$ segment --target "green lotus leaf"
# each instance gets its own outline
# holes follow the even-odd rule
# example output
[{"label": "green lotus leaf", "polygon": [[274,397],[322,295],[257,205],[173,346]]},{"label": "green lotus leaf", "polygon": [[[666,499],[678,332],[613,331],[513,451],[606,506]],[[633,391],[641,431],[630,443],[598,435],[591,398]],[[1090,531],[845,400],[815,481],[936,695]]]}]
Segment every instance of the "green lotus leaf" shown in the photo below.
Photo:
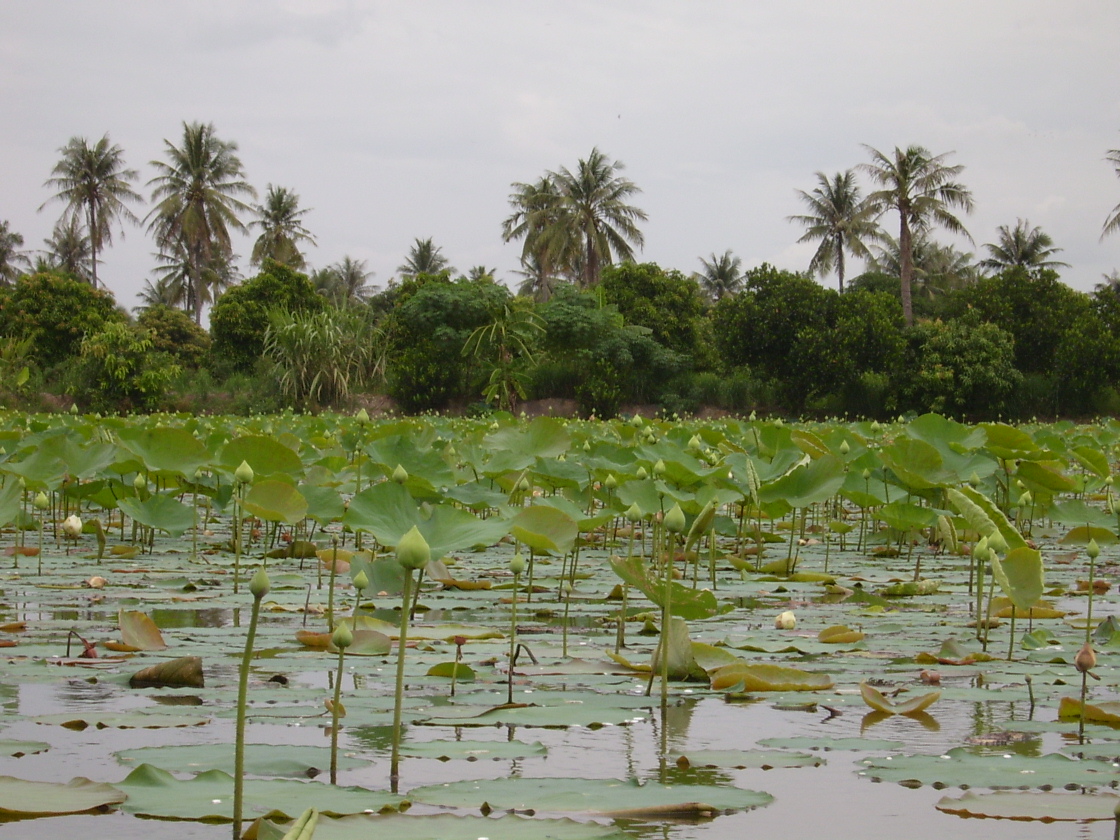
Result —
[{"label": "green lotus leaf", "polygon": [[[195,774],[209,770],[220,770],[232,774],[234,767],[234,753],[229,743],[218,743],[143,747],[118,751],[114,753],[119,762],[134,766],[149,764],[169,772]],[[306,745],[249,743],[245,747],[245,773],[252,776],[296,778],[313,778],[331,765],[330,748]],[[339,769],[351,769],[368,765],[370,761],[341,753],[337,758]]]},{"label": "green lotus leaf", "polygon": [[[313,840],[368,840],[372,837],[385,837],[394,840],[478,840],[483,837],[493,840],[627,840],[628,836],[615,827],[564,819],[545,819],[508,814],[498,818],[479,816],[457,816],[449,814],[419,815],[388,814],[351,816],[319,821]],[[285,840],[288,824],[279,825],[264,821],[258,832],[258,840]]]},{"label": "green lotus leaf", "polygon": [[287,482],[273,479],[263,479],[253,484],[242,503],[245,510],[261,519],[272,522],[281,522],[292,525],[299,523],[307,516],[309,506],[307,500],[297,489]]},{"label": "green lotus leaf", "polygon": [[819,757],[804,753],[773,750],[694,750],[671,755],[670,759],[677,762],[678,766],[709,768],[742,769],[757,769],[792,768],[823,765],[824,760]]},{"label": "green lotus leaf", "polygon": [[134,497],[124,497],[119,500],[118,505],[121,511],[143,525],[165,531],[174,536],[180,536],[195,525],[195,513],[193,508],[185,505],[169,495],[157,493],[142,501]]},{"label": "green lotus leaf", "polygon": [[1069,784],[1090,787],[1108,787],[1115,778],[1115,768],[1111,762],[1092,759],[1074,759],[1057,753],[1038,756],[1027,756],[1014,753],[976,754],[964,748],[955,748],[942,755],[896,755],[884,758],[867,758],[858,762],[862,774],[877,780],[899,782],[910,786],[921,784],[983,788],[1019,788],[1062,787]]},{"label": "green lotus leaf", "polygon": [[509,532],[536,553],[564,555],[574,547],[579,531],[577,523],[567,514],[555,507],[542,505],[534,505],[520,511],[510,523]]},{"label": "green lotus leaf", "polygon": [[720,667],[711,673],[711,689],[719,691],[728,691],[734,693],[743,693],[777,691],[810,691],[827,690],[834,686],[834,680],[826,674],[777,665],[742,661]]},{"label": "green lotus leaf", "polygon": [[88,812],[119,804],[125,800],[126,794],[112,785],[94,782],[86,778],[78,777],[65,784],[44,782],[27,781],[9,776],[0,776],[0,814],[7,818],[39,817]]},{"label": "green lotus leaf", "polygon": [[1036,820],[1045,822],[1062,821],[1075,821],[1080,822],[1113,820],[1116,809],[1120,807],[1120,796],[1108,793],[1067,793],[1035,791],[999,791],[988,793],[967,792],[959,798],[945,797],[938,801],[935,807],[940,811],[964,817],[1006,819],[1013,820]]},{"label": "green lotus leaf", "polygon": [[874,687],[865,682],[861,682],[859,687],[861,696],[865,703],[875,711],[889,715],[899,715],[910,716],[922,713],[941,698],[941,691],[931,692],[899,702],[889,699]]},{"label": "green lotus leaf", "polygon": [[273,437],[261,435],[247,435],[232,439],[222,447],[218,455],[217,462],[231,475],[244,460],[253,470],[257,481],[279,474],[291,477],[303,474],[303,463],[296,452]]},{"label": "green lotus leaf", "polygon": [[482,760],[521,760],[536,756],[545,756],[549,750],[539,741],[530,743],[522,741],[438,740],[401,744],[401,754],[408,757],[437,759],[442,761],[455,760],[477,761]]}]

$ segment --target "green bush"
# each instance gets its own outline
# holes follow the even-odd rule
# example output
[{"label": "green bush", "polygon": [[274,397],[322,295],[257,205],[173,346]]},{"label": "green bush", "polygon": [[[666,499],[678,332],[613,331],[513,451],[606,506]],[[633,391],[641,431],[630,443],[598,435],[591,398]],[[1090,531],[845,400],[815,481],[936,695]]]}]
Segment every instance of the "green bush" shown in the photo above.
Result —
[{"label": "green bush", "polygon": [[162,407],[172,383],[179,376],[180,368],[167,353],[153,352],[151,334],[124,323],[108,323],[99,331],[86,336],[81,345],[80,355],[74,369],[74,377],[71,392],[84,407],[95,411],[151,411]]}]

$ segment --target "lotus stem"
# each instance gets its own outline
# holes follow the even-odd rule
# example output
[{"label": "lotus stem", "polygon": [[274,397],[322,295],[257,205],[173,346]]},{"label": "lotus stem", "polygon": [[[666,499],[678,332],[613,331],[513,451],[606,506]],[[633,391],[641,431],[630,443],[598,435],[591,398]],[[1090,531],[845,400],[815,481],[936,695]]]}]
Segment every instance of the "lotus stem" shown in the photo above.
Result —
[{"label": "lotus stem", "polygon": [[517,622],[517,601],[519,585],[520,572],[514,572],[513,594],[511,608],[511,624],[509,654],[508,679],[507,704],[512,705],[513,701],[513,673],[516,650]]},{"label": "lotus stem", "polygon": [[338,554],[338,546],[337,537],[333,541],[332,559],[328,585],[328,604],[327,608],[328,620],[328,631],[333,633],[335,628],[334,603],[335,585]]},{"label": "lotus stem", "polygon": [[233,808],[233,839],[238,840],[241,836],[241,829],[243,810],[243,799],[245,732],[247,712],[247,694],[249,674],[261,602],[269,589],[269,583],[263,565],[250,584],[253,600],[250,621],[243,655],[240,667],[235,735],[234,795]]},{"label": "lotus stem", "polygon": [[399,759],[404,679],[404,673],[411,595],[412,569],[406,567],[403,584],[401,618],[398,647],[391,756],[390,777],[391,790],[395,795],[398,791],[399,773]]}]

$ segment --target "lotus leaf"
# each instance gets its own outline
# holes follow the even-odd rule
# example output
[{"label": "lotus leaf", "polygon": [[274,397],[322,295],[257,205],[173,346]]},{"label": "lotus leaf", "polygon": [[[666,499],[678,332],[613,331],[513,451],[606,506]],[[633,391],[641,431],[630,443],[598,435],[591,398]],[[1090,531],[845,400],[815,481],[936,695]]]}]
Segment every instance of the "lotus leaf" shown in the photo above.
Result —
[{"label": "lotus leaf", "polygon": [[889,699],[881,692],[866,682],[861,682],[859,687],[861,696],[865,703],[875,711],[890,715],[897,715],[912,716],[923,712],[942,697],[940,691],[931,692],[897,703]]},{"label": "lotus leaf", "polygon": [[7,818],[37,817],[88,812],[119,804],[125,800],[126,794],[112,785],[94,782],[86,778],[78,777],[65,784],[31,781],[27,781],[9,776],[0,776],[0,814]]},{"label": "lotus leaf", "polygon": [[836,625],[821,630],[818,635],[818,641],[828,644],[852,644],[861,641],[864,637],[864,632],[853,630],[845,625]]},{"label": "lotus leaf", "polygon": [[959,798],[944,797],[935,804],[939,811],[965,817],[1005,819],[1015,820],[1064,821],[1085,822],[1099,820],[1113,820],[1115,811],[1120,805],[1120,796],[1107,793],[1074,793],[1009,791],[1005,790],[982,794],[969,791]]},{"label": "lotus leaf", "polygon": [[711,686],[712,690],[742,693],[777,691],[815,691],[831,689],[835,682],[826,674],[805,671],[799,669],[763,663],[759,664],[741,661],[736,663],[723,666],[711,673]]},{"label": "lotus leaf", "polygon": [[[150,764],[168,772],[193,773],[216,769],[232,774],[234,767],[234,755],[229,743],[140,747],[119,751],[114,754],[120,762],[131,765]],[[329,768],[331,760],[329,748],[295,744],[274,744],[250,743],[245,746],[245,773],[255,776],[295,778],[315,778],[321,769]],[[339,769],[350,769],[369,765],[368,760],[340,754],[337,759]]]},{"label": "lotus leaf", "polygon": [[287,482],[274,479],[265,479],[255,482],[242,502],[245,510],[253,515],[270,522],[281,522],[293,525],[303,520],[308,514],[308,502],[296,488]]},{"label": "lotus leaf", "polygon": [[1027,756],[1016,754],[976,754],[964,748],[955,748],[942,755],[911,755],[864,759],[858,763],[864,767],[864,774],[875,779],[910,784],[936,784],[961,787],[1020,788],[1061,787],[1069,784],[1090,787],[1111,785],[1117,772],[1111,762],[1088,759],[1075,759],[1059,754],[1048,754],[1041,756]]},{"label": "lotus leaf", "polygon": [[[314,840],[367,840],[371,837],[388,837],[394,840],[478,840],[483,837],[493,840],[627,840],[628,836],[615,827],[564,819],[533,818],[509,814],[496,819],[492,817],[439,814],[425,816],[391,814],[376,816],[361,815],[321,821],[316,828]],[[258,831],[258,840],[284,840],[286,827],[263,821]]]},{"label": "lotus leaf", "polygon": [[1090,722],[1114,725],[1120,724],[1120,701],[1099,702],[1095,704],[1085,703],[1083,710],[1080,699],[1067,697],[1063,697],[1059,703],[1058,717],[1063,720],[1077,720],[1083,716],[1085,721]]}]

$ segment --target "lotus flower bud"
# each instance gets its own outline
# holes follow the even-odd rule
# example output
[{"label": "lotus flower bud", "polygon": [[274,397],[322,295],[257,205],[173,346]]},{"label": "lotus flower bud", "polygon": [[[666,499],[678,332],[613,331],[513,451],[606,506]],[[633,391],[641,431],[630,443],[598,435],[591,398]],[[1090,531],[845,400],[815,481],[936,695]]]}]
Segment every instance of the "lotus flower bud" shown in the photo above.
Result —
[{"label": "lotus flower bud", "polygon": [[989,550],[989,542],[987,537],[981,537],[974,546],[972,552],[973,556],[980,560],[986,560]]},{"label": "lotus flower bud", "polygon": [[33,501],[34,507],[39,510],[45,510],[50,507],[50,503],[46,494],[42,491],[38,492]]},{"label": "lotus flower bud", "polygon": [[519,481],[517,485],[518,491],[524,493],[530,490],[531,485],[527,478],[528,477],[523,476]]},{"label": "lotus flower bud", "polygon": [[147,489],[148,484],[147,480],[143,473],[138,472],[134,478],[132,483],[135,490],[140,491]]},{"label": "lotus flower bud", "polygon": [[862,472],[862,477],[865,482],[870,480],[871,476],[871,472],[867,467]]},{"label": "lotus flower bud", "polygon": [[666,514],[664,520],[664,527],[671,533],[679,533],[683,532],[686,522],[685,515],[679,504],[675,504]]},{"label": "lotus flower bud", "polygon": [[360,592],[368,588],[370,584],[368,576],[364,568],[358,572],[353,579],[353,583],[356,589]]},{"label": "lotus flower bud", "polygon": [[796,626],[796,615],[791,611],[786,611],[775,617],[775,628],[782,630],[793,630]]},{"label": "lotus flower bud", "polygon": [[589,441],[584,441],[582,448],[585,453],[589,453],[591,450],[591,446]]},{"label": "lotus flower bud", "polygon": [[687,446],[688,450],[695,452],[699,451],[703,449],[703,444],[701,440],[697,435],[693,435],[688,442]]},{"label": "lotus flower bud", "polygon": [[1033,497],[1029,491],[1025,491],[1020,497],[1018,501],[1018,506],[1021,508],[1026,508],[1031,506],[1033,502]]},{"label": "lotus flower bud", "polygon": [[516,576],[517,576],[524,572],[526,567],[526,562],[524,557],[519,550],[514,554],[509,563],[510,571]]},{"label": "lotus flower bud", "polygon": [[639,466],[636,472],[636,477],[641,480],[648,478],[648,474],[644,466]]},{"label": "lotus flower bud", "polygon": [[353,634],[348,625],[344,623],[340,623],[335,629],[331,638],[331,642],[336,649],[343,650],[349,647],[353,642]]},{"label": "lotus flower bud", "polygon": [[1111,487],[1114,482],[1113,476],[1111,474],[1105,478],[1104,483],[1107,486]]},{"label": "lotus flower bud", "polygon": [[617,488],[618,482],[616,478],[613,473],[608,475],[604,482],[604,486],[607,490],[612,491]]},{"label": "lotus flower bud", "polygon": [[79,516],[72,514],[64,520],[61,527],[64,535],[72,539],[77,539],[82,532],[83,527],[83,523]]},{"label": "lotus flower bud", "polygon": [[630,425],[635,428],[641,428],[643,424],[643,419],[640,415],[636,414],[630,419]]},{"label": "lotus flower bud", "polygon": [[971,486],[976,487],[981,483],[981,479],[975,471],[973,471],[970,476],[968,482]]},{"label": "lotus flower bud", "polygon": [[253,469],[244,459],[235,471],[234,476],[235,480],[242,484],[251,484],[255,476]]},{"label": "lotus flower bud", "polygon": [[643,518],[643,513],[636,503],[632,503],[625,513],[627,519],[632,522],[640,522]]},{"label": "lotus flower bud", "polygon": [[653,474],[656,478],[664,475],[666,471],[666,466],[663,459],[658,459],[658,461],[654,464],[653,469]]},{"label": "lotus flower bud", "polygon": [[1089,558],[1095,561],[1100,554],[1100,549],[1095,539],[1091,539],[1087,545],[1086,552]]},{"label": "lotus flower bud", "polygon": [[370,417],[366,409],[364,407],[359,410],[355,416],[356,420],[361,424],[365,424],[370,422]]},{"label": "lotus flower bud", "polygon": [[409,475],[406,469],[402,465],[398,464],[392,472],[392,480],[396,483],[402,485],[408,481]]},{"label": "lotus flower bud", "polygon": [[752,422],[756,421],[757,417],[757,414],[755,410],[752,410],[748,418],[749,421]]},{"label": "lotus flower bud", "polygon": [[989,536],[988,541],[989,547],[1000,555],[1004,555],[1008,551],[1009,546],[1003,534],[997,529]]},{"label": "lotus flower bud", "polygon": [[850,446],[847,440],[843,440],[840,445],[839,450],[840,454],[844,456],[848,455],[850,451]]},{"label": "lotus flower bud", "polygon": [[254,574],[250,582],[249,588],[251,593],[256,600],[262,599],[270,590],[270,582],[264,566],[260,566]]},{"label": "lotus flower bud", "polygon": [[566,579],[561,586],[561,590],[565,598],[570,598],[573,591],[572,583]]},{"label": "lotus flower bud", "polygon": [[652,428],[648,428],[646,434],[644,438],[644,442],[648,445],[653,445],[657,439],[655,434]]},{"label": "lotus flower bud", "polygon": [[419,570],[424,568],[429,562],[431,558],[431,553],[429,545],[419,530],[417,526],[413,526],[400,540],[396,548],[396,557],[401,566],[410,570]]}]

